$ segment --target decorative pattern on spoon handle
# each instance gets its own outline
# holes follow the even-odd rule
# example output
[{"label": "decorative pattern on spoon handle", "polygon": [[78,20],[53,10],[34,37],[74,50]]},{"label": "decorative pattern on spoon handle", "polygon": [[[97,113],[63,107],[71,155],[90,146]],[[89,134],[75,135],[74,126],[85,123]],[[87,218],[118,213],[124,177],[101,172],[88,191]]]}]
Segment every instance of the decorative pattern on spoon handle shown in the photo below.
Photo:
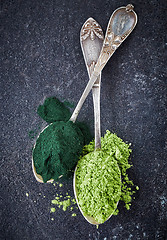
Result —
[{"label": "decorative pattern on spoon handle", "polygon": [[[103,43],[104,37],[103,32],[101,27],[93,18],[89,18],[84,24],[81,30],[80,37],[81,45],[84,58],[88,73],[90,78],[94,70],[94,68],[99,57]],[[101,146],[101,134],[100,113],[100,96],[101,78],[101,74],[100,74],[97,79],[92,88],[93,103],[94,109],[94,124],[95,144],[95,149],[100,148]]]},{"label": "decorative pattern on spoon handle", "polygon": [[87,39],[89,36],[91,40],[94,41],[96,37],[96,36],[101,39],[103,40],[104,38],[102,30],[100,26],[95,20],[91,18],[92,19],[88,20],[81,30],[81,41],[83,41]]},{"label": "decorative pattern on spoon handle", "polygon": [[[97,63],[94,70],[97,73],[95,74],[100,73],[110,58],[116,50],[127,37],[132,31],[134,28],[137,22],[137,16],[135,12],[133,10],[133,5],[129,4],[125,7],[119,8],[115,10],[110,19],[108,25],[104,41],[103,45],[102,50]],[[124,29],[126,24],[130,21],[130,17],[129,12],[133,12],[136,18],[136,22],[126,31],[122,34],[121,33]],[[114,14],[120,10],[124,10],[124,13],[120,14],[116,24],[116,33],[113,32],[112,27],[112,23]]]}]

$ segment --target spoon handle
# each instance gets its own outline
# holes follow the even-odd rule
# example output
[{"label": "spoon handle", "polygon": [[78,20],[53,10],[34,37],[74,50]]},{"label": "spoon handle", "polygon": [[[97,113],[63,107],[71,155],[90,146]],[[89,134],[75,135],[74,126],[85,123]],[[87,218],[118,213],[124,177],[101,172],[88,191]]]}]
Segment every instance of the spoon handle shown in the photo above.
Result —
[{"label": "spoon handle", "polygon": [[[89,18],[83,25],[81,29],[80,36],[80,42],[85,62],[89,77],[90,78],[93,72],[101,51],[103,43],[104,37],[102,29],[100,25],[93,18]],[[100,73],[92,88],[93,103],[94,109],[94,122],[95,142],[95,149],[100,148],[101,148],[101,137],[100,116],[100,97],[101,77],[101,73]]]},{"label": "spoon handle", "polygon": [[112,15],[109,21],[104,41],[102,49],[96,65],[89,81],[77,105],[70,119],[70,121],[71,121],[75,122],[77,117],[84,102],[92,88],[97,78],[104,67],[113,54],[116,50],[121,44],[129,35],[133,30],[137,23],[137,16],[135,12],[133,10],[133,5],[129,4],[125,7],[121,7],[115,10]]},{"label": "spoon handle", "polygon": [[100,114],[100,97],[101,81],[101,72],[100,74],[97,78],[97,79],[92,88],[93,101],[94,109],[94,120],[95,136],[95,149],[101,148],[101,131]]},{"label": "spoon handle", "polygon": [[93,74],[92,74],[90,79],[80,99],[70,119],[70,121],[75,122],[80,111],[82,107],[82,106],[86,99],[93,86],[93,84],[94,84],[96,80],[99,75],[99,73],[93,72]]}]

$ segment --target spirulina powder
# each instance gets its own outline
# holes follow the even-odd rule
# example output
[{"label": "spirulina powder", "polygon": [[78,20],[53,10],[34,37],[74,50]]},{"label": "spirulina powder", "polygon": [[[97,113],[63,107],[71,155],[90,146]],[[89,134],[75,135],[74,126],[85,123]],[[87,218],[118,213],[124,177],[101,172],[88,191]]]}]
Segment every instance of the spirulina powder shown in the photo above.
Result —
[{"label": "spirulina powder", "polygon": [[70,117],[70,112],[64,103],[60,102],[57,98],[52,97],[45,100],[44,104],[39,106],[38,111],[37,111],[42,118],[51,124],[41,133],[37,139],[33,153],[34,165],[36,169],[36,172],[42,176],[44,182],[46,182],[50,179],[58,180],[62,179],[66,179],[73,174],[73,170],[77,162],[82,151],[84,145],[88,143],[91,139],[91,135],[88,128],[84,123],[78,122],[74,123],[70,121],[68,121]]},{"label": "spirulina powder", "polygon": [[66,106],[69,105],[68,102],[62,102],[58,99],[54,97],[48,97],[50,98],[46,98],[43,105],[40,105],[37,110],[37,112],[42,119],[49,123],[51,123],[57,121],[68,121],[70,118],[71,114],[69,108]]}]

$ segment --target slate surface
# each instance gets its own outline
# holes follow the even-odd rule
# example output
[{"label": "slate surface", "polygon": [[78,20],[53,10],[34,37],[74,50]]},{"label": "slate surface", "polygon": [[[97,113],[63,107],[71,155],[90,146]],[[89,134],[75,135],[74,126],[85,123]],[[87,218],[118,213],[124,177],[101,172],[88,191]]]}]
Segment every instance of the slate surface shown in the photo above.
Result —
[{"label": "slate surface", "polygon": [[[77,217],[71,217],[71,213],[57,209],[55,214],[49,214],[50,202],[57,192],[64,194],[68,191],[72,195],[72,182],[65,183],[62,188],[51,185],[43,185],[36,182],[33,176],[31,168],[31,161],[32,147],[35,140],[29,137],[29,131],[34,130],[38,133],[40,128],[44,127],[46,123],[39,118],[36,113],[36,108],[47,96],[54,96],[71,101],[76,105],[88,80],[87,74],[80,46],[79,35],[82,25],[88,17],[92,16],[99,22],[105,31],[110,15],[117,7],[124,6],[130,2],[118,0],[74,1],[43,0],[7,1],[1,1],[0,20],[1,41],[0,39],[1,54],[0,88],[1,94],[1,145],[0,178],[1,187],[0,198],[1,211],[0,220],[0,239],[5,240],[53,240],[62,240],[66,239],[73,240],[107,240],[114,239],[118,240],[135,239],[167,239],[167,224],[166,155],[167,143],[166,138],[167,132],[165,127],[167,110],[165,105],[167,98],[166,49],[167,45],[166,32],[166,1],[150,1],[132,0],[139,18],[136,29],[117,51],[105,68],[102,75],[101,108],[102,133],[104,134],[106,129],[110,129],[126,141],[131,142],[133,150],[132,159],[134,166],[129,172],[130,176],[139,186],[140,190],[132,204],[132,208],[129,212],[120,204],[120,214],[112,218],[98,229],[88,224],[76,209]],[[78,118],[88,121],[93,130],[93,118],[92,97],[90,93]],[[28,198],[25,193],[29,193]],[[50,221],[53,216],[54,221]]]}]

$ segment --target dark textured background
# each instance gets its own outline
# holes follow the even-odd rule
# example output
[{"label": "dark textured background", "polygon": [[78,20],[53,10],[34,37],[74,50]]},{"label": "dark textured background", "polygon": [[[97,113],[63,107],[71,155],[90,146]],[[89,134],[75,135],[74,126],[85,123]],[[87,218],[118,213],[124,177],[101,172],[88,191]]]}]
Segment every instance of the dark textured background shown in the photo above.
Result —
[{"label": "dark textured background", "polygon": [[[167,26],[166,15],[167,4],[165,0],[149,1],[133,0],[138,19],[138,24],[133,32],[117,51],[104,69],[102,76],[101,103],[101,112],[102,134],[108,128],[125,140],[132,143],[133,150],[132,159],[134,166],[129,172],[130,176],[141,188],[132,204],[132,208],[129,212],[120,204],[120,214],[99,227],[98,231],[94,226],[88,224],[77,209],[77,217],[71,217],[71,213],[58,209],[55,214],[49,214],[50,200],[54,198],[56,191],[60,192],[60,188],[55,189],[52,185],[37,183],[32,174],[31,163],[32,146],[35,140],[29,138],[29,131],[43,127],[46,123],[37,116],[36,111],[37,106],[42,103],[45,97],[54,96],[71,101],[76,104],[80,97],[83,90],[87,84],[88,78],[80,46],[79,36],[82,25],[90,15],[97,20],[105,31],[111,13],[118,7],[126,5],[128,1],[114,0],[71,0],[43,0],[39,1],[35,0],[1,0],[0,20],[1,74],[0,86],[1,96],[1,137],[0,182],[1,186],[0,199],[0,239],[4,240],[46,240],[62,240],[66,239],[73,240],[90,240],[163,239],[167,238],[167,192],[166,187],[167,159],[165,154],[167,147],[166,137],[167,133],[165,126],[167,109],[165,105],[167,98],[166,52],[167,42],[165,31]],[[90,93],[78,118],[85,120],[93,127],[93,118],[92,97]],[[68,188],[71,195],[73,195],[71,181],[61,188],[64,194]],[[28,192],[30,197],[25,197]],[[55,221],[50,221],[53,216]]]}]

